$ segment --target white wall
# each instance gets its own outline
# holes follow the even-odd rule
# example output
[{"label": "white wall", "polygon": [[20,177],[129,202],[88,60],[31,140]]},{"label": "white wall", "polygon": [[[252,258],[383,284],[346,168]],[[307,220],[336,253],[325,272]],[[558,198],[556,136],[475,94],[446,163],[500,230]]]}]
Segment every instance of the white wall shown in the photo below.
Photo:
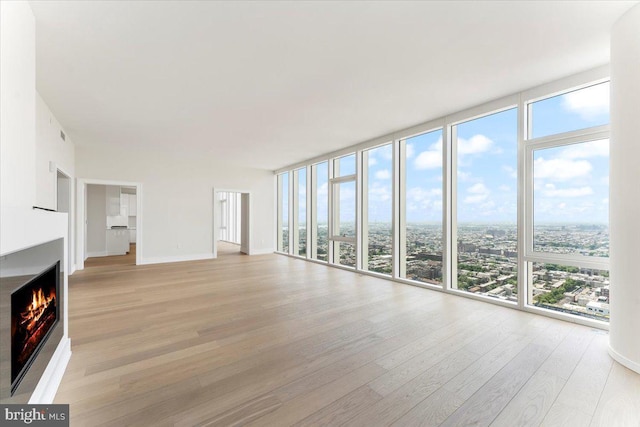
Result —
[{"label": "white wall", "polygon": [[86,201],[87,211],[87,217],[86,240],[87,243],[86,252],[87,257],[96,256],[107,256],[106,239],[106,228],[107,224],[106,213],[106,186],[102,185],[87,185]]},{"label": "white wall", "polygon": [[73,210],[71,204],[71,191],[69,185],[70,178],[61,175],[57,175],[57,211],[60,212],[70,213],[71,210]]},{"label": "white wall", "polygon": [[35,84],[35,19],[27,2],[11,2],[1,1],[0,6],[1,27],[0,47],[0,205],[4,207],[16,207],[29,208],[35,204]]},{"label": "white wall", "polygon": [[[36,118],[35,146],[35,205],[53,210],[57,210],[57,169],[63,171],[71,180],[70,204],[71,208],[70,215],[70,253],[75,254],[75,213],[75,146],[67,134],[65,141],[60,136],[60,132],[63,128],[41,96],[36,92],[35,114]],[[70,258],[70,274],[75,270],[75,260]],[[52,161],[56,167],[51,171],[49,166]]]},{"label": "white wall", "polygon": [[640,213],[640,200],[634,187],[640,180],[640,169],[637,162],[640,157],[640,122],[637,115],[640,109],[640,5],[636,5],[621,18],[613,27],[611,49],[611,134],[610,157],[610,273],[611,285],[610,354],[619,362],[640,373],[640,341],[638,333],[640,326],[640,287],[638,283],[638,242],[640,242],[640,229],[637,224]]},{"label": "white wall", "polygon": [[64,141],[60,136],[60,131],[64,130],[40,95],[36,91],[36,134],[35,169],[36,185],[36,205],[42,207],[55,210],[57,206],[56,200],[56,183],[57,175],[56,170],[50,171],[49,162],[53,162],[60,169],[73,179],[75,175],[75,146],[68,136]]},{"label": "white wall", "polygon": [[[35,78],[35,20],[28,2],[14,2],[0,1],[0,8],[0,215],[0,255],[16,251],[58,238],[65,238],[65,259],[68,253],[67,215],[32,210],[32,206],[36,204],[36,101]],[[48,404],[52,402],[70,356],[70,341],[68,337],[68,308],[67,274],[65,274],[64,287],[64,312],[65,326],[64,335],[29,402]],[[55,195],[55,185],[51,191]]]},{"label": "white wall", "polygon": [[77,146],[76,151],[76,176],[80,178],[118,181],[139,182],[143,185],[142,201],[143,229],[137,236],[138,241],[142,240],[144,250],[142,263],[147,263],[210,258],[213,251],[213,188],[238,188],[252,192],[251,214],[252,222],[251,253],[272,252],[274,245],[273,221],[274,201],[273,175],[272,171],[236,167],[221,159],[216,159],[215,154],[207,155],[134,149],[115,151],[110,146],[90,147]]}]

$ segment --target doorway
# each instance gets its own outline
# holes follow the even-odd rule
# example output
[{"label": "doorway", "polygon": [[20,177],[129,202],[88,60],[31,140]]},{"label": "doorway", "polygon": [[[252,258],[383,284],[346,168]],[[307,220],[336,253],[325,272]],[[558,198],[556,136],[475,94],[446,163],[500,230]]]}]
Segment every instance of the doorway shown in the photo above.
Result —
[{"label": "doorway", "polygon": [[71,275],[75,271],[74,254],[73,224],[72,211],[72,181],[69,175],[57,168],[56,195],[56,211],[58,212],[67,213],[68,219],[67,242],[67,264],[66,269]]},{"label": "doorway", "polygon": [[78,270],[87,267],[125,265],[141,265],[141,258],[142,248],[140,240],[142,219],[141,198],[142,188],[141,184],[128,182],[93,180],[78,180],[78,216],[81,221],[78,222],[78,243],[77,258]]},{"label": "doorway", "polygon": [[214,257],[238,254],[249,254],[250,222],[250,193],[246,191],[230,190],[222,190],[214,189],[214,202],[213,211],[214,215],[213,234],[213,253]]}]

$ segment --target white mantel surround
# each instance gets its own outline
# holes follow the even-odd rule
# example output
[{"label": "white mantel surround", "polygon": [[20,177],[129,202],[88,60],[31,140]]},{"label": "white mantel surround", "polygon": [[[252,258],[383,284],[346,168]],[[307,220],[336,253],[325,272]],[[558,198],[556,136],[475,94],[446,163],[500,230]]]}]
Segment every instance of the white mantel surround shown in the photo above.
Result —
[{"label": "white mantel surround", "polygon": [[611,131],[610,166],[610,250],[611,256],[610,267],[611,289],[610,353],[613,358],[628,368],[640,373],[640,289],[638,263],[640,236],[640,199],[637,189],[637,184],[640,180],[640,169],[637,162],[640,157],[640,122],[638,115],[640,108],[640,5],[636,5],[618,20],[612,29],[611,48]]},{"label": "white mantel surround", "polygon": [[64,238],[64,274],[63,293],[64,297],[63,306],[64,331],[63,336],[44,373],[30,398],[29,403],[34,404],[48,404],[52,403],[68,363],[71,356],[70,340],[68,334],[68,273],[69,269],[67,231],[68,218],[66,213],[58,213],[22,208],[9,208],[3,207],[0,211],[0,256],[38,245],[55,239]]}]

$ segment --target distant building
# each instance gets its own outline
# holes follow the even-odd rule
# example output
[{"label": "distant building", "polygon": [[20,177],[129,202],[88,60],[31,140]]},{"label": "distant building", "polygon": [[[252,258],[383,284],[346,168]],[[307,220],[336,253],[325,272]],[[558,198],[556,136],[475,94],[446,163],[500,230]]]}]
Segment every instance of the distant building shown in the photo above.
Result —
[{"label": "distant building", "polygon": [[588,312],[591,313],[601,315],[609,315],[609,304],[592,301],[588,303],[586,307]]}]

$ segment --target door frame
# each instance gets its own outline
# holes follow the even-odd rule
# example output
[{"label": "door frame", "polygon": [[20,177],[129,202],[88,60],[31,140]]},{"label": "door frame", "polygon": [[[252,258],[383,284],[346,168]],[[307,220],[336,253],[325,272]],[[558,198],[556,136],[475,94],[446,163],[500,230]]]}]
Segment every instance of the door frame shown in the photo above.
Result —
[{"label": "door frame", "polygon": [[76,264],[77,270],[83,270],[86,253],[87,242],[86,241],[87,236],[86,229],[87,225],[86,204],[87,185],[105,185],[136,187],[136,202],[137,206],[136,225],[136,265],[141,265],[143,257],[143,214],[142,201],[143,187],[142,183],[136,182],[109,180],[80,178],[77,181],[77,235],[76,258]]},{"label": "door frame", "polygon": [[213,187],[213,202],[212,206],[213,214],[212,247],[213,259],[217,258],[217,245],[219,240],[220,212],[220,208],[217,194],[221,192],[226,192],[241,193],[241,204],[241,245],[240,252],[248,255],[252,255],[251,236],[252,227],[251,212],[251,204],[252,196],[251,191],[246,190],[219,188]]},{"label": "door frame", "polygon": [[56,211],[59,212],[58,199],[58,174],[64,175],[68,182],[68,199],[69,199],[67,208],[68,220],[68,229],[67,233],[68,245],[68,264],[66,268],[68,275],[72,275],[76,271],[75,254],[75,234],[73,225],[75,218],[74,201],[75,203],[75,194],[73,190],[73,179],[72,175],[58,165],[56,165],[56,188],[55,192],[56,196]]}]

